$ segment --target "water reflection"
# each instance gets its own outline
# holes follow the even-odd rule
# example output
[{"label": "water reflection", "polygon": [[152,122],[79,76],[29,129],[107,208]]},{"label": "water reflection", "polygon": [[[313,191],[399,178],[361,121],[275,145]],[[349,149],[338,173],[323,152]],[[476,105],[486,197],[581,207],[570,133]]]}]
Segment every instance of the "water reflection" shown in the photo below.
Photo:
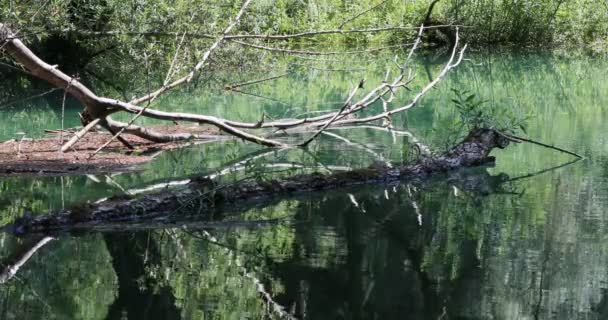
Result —
[{"label": "water reflection", "polygon": [[[327,135],[308,151],[266,152],[247,144],[205,145],[165,154],[137,173],[109,176],[126,191],[201,174],[220,174],[226,182],[257,171],[268,174],[263,164],[295,164],[327,170],[365,166],[375,160],[406,161],[414,138],[439,150],[455,116],[446,94],[452,86],[471,89],[497,106],[534,114],[528,135],[585,154],[586,160],[547,171],[570,160],[566,156],[529,145],[514,146],[496,153],[497,167],[465,171],[449,178],[441,177],[422,185],[370,186],[285,199],[227,215],[224,228],[174,228],[124,232],[63,234],[41,247],[1,289],[0,317],[12,319],[232,318],[279,318],[281,314],[306,319],[602,319],[608,317],[608,218],[605,213],[608,203],[608,148],[604,138],[608,133],[605,111],[608,100],[607,61],[601,57],[503,54],[471,56],[473,62],[458,70],[416,109],[406,116],[394,119],[396,125],[410,128],[414,136],[401,135],[396,137],[372,128],[332,132],[351,142]],[[3,224],[28,211],[38,213],[84,201],[93,201],[120,191],[102,175],[95,181],[88,176],[38,179],[4,178],[0,181],[0,208]],[[256,93],[271,95],[298,106],[307,101],[328,101],[349,89],[348,77],[336,76],[326,90],[310,76],[300,81],[308,86],[304,92],[285,91],[300,79],[285,77],[272,85],[256,88]],[[229,97],[197,97],[199,104],[223,114],[229,105],[243,106],[231,116],[252,117],[262,109],[275,114],[285,113],[284,106],[260,104],[246,110],[251,98]],[[23,239],[1,234],[0,257],[6,266],[40,239]],[[183,108],[186,95],[165,102],[170,107]],[[241,221],[276,220],[276,224],[258,225]],[[243,170],[221,170],[239,164]],[[438,66],[429,64],[428,73],[434,73]],[[378,78],[385,70],[378,66]]]}]

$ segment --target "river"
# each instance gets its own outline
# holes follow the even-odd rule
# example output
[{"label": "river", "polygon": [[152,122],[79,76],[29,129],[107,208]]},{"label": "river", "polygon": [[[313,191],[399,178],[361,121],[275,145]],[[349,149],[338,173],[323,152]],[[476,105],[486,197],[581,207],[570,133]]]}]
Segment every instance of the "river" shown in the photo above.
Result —
[{"label": "river", "polygon": [[[306,150],[272,150],[236,141],[202,144],[164,153],[136,172],[101,175],[53,177],[0,177],[0,219],[4,225],[25,214],[39,214],[123,193],[138,193],[171,182],[179,184],[192,175],[214,175],[226,183],[245,178],[261,179],[312,171],[327,172],[367,166],[376,161],[406,162],[417,156],[416,142],[440,152],[456,138],[455,124],[458,114],[451,101],[453,88],[473,92],[490,107],[529,119],[526,130],[529,137],[583,154],[584,160],[561,166],[573,160],[570,156],[529,144],[512,145],[495,153],[496,165],[457,172],[458,177],[436,177],[422,188],[407,184],[369,186],[302,196],[251,208],[206,228],[192,226],[164,229],[160,227],[103,232],[94,230],[54,235],[9,279],[0,285],[0,319],[243,319],[278,318],[287,313],[298,319],[603,319],[608,317],[608,126],[608,58],[584,53],[509,52],[473,53],[412,111],[391,120],[402,132],[389,133],[376,127],[330,130]],[[242,120],[257,121],[262,111],[273,117],[302,117],[313,112],[338,107],[351,87],[365,77],[368,88],[381,81],[394,56],[313,60],[301,57],[282,60],[271,70],[250,70],[211,84],[204,78],[200,87],[161,98],[155,105],[167,110],[194,111]],[[0,140],[43,136],[45,129],[61,127],[61,99],[40,97],[0,108]],[[39,240],[40,236],[16,237],[4,232],[0,236],[2,269]],[[429,54],[417,60],[415,89],[437,74],[446,56]],[[241,92],[223,91],[222,86],[284,73],[288,74],[271,81],[240,87]],[[68,100],[64,127],[77,126],[77,107]],[[24,96],[49,90],[27,87]],[[396,100],[407,102],[407,94]]]}]

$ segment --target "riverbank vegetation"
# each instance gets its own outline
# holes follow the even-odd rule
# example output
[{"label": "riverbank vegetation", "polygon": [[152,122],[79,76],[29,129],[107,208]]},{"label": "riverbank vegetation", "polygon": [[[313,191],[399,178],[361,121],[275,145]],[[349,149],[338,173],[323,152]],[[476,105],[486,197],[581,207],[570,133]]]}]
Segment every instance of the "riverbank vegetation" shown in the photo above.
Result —
[{"label": "riverbank vegetation", "polygon": [[[362,30],[378,28],[416,26],[426,21],[430,25],[461,25],[467,27],[462,33],[463,40],[468,43],[499,45],[523,45],[542,46],[555,45],[604,47],[608,36],[608,4],[603,1],[581,0],[520,1],[506,0],[415,0],[409,1],[369,0],[349,1],[327,0],[262,0],[252,3],[249,13],[235,29],[235,33],[275,35],[325,30]],[[43,41],[48,38],[63,37],[75,39],[80,45],[98,45],[95,40],[87,40],[82,36],[93,35],[117,38],[121,41],[135,41],[133,48],[142,43],[139,37],[187,35],[205,38],[221,31],[223,25],[241,5],[240,1],[199,0],[193,1],[173,1],[157,0],[149,1],[83,0],[49,1],[11,1],[1,7],[0,21],[22,31],[20,36],[33,41]],[[414,37],[409,32],[363,32],[337,37],[335,33],[315,36],[313,42],[331,42],[349,45],[364,43],[399,43]],[[306,37],[290,40],[297,43],[311,39]]]}]

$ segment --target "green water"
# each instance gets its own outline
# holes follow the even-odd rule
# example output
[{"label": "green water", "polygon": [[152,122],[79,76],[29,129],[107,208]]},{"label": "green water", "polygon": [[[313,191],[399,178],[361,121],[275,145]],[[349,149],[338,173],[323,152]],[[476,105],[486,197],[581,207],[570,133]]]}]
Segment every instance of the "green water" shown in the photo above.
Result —
[{"label": "green water", "polygon": [[[566,155],[527,144],[514,146],[494,153],[498,160],[494,167],[467,170],[451,177],[438,177],[419,188],[403,183],[393,186],[373,186],[314,194],[255,207],[225,219],[233,221],[208,230],[186,228],[100,233],[61,234],[38,250],[7,283],[0,285],[0,319],[242,319],[279,318],[278,307],[300,319],[601,319],[608,317],[608,159],[608,58],[582,54],[538,53],[471,53],[468,60],[425,98],[419,107],[393,121],[396,127],[406,128],[420,141],[439,151],[445,148],[457,112],[450,104],[450,87],[473,91],[493,106],[532,116],[527,132],[530,137],[584,154],[586,159],[554,170],[544,171],[573,160]],[[0,177],[0,218],[5,225],[26,212],[40,213],[172,181],[179,182],[194,174],[218,174],[227,182],[248,175],[291,174],[312,169],[285,170],[290,164],[326,172],[332,169],[366,166],[378,159],[403,161],[411,158],[411,136],[393,135],[371,128],[335,130],[313,144],[309,150],[270,151],[237,141],[224,144],[204,144],[163,154],[136,173],[88,176],[37,178]],[[257,96],[222,91],[217,83],[158,100],[157,107],[169,110],[196,111],[254,122],[262,111],[276,117],[296,117],[302,113],[335,107],[352,85],[365,76],[369,87],[381,80],[391,58],[368,61],[313,61],[294,58],[271,69],[237,73],[237,83],[289,71],[289,76],[242,89]],[[60,96],[30,100],[0,109],[0,138],[41,137],[45,128],[61,127]],[[5,266],[40,238],[0,237],[0,260]],[[445,57],[430,56],[418,60],[417,79],[420,84],[437,74]],[[77,126],[77,107],[68,101],[66,126]],[[267,225],[246,222],[270,219],[275,222]],[[234,163],[239,170],[220,171]]]}]

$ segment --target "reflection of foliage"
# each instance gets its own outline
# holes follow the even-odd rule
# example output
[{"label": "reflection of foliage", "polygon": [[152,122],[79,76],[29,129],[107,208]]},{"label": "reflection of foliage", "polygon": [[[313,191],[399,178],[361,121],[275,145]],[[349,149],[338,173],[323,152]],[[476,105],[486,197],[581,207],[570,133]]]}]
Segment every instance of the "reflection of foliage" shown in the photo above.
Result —
[{"label": "reflection of foliage", "polygon": [[292,215],[292,213],[297,207],[299,203],[296,201],[283,201],[278,204],[267,208],[251,210],[239,216],[239,219],[252,220],[281,220],[286,222],[280,222],[274,226],[257,230],[247,231],[236,234],[234,247],[245,252],[254,252],[259,255],[270,258],[276,261],[281,261],[290,255],[294,245],[295,237],[293,230],[290,226],[285,224]]},{"label": "reflection of foliage", "polygon": [[[171,286],[178,306],[184,319],[201,318],[249,318],[256,319],[263,318],[265,314],[265,306],[256,286],[251,277],[260,277],[267,286],[267,290],[275,294],[280,293],[283,285],[264,273],[268,269],[267,260],[281,261],[291,255],[294,239],[293,230],[287,224],[279,223],[268,227],[250,229],[237,227],[223,231],[212,231],[206,232],[169,230],[153,233],[151,240],[159,244],[159,264],[146,265],[146,278],[155,279],[157,286]],[[286,201],[263,209],[252,209],[243,214],[233,218],[228,217],[227,225],[232,220],[263,220],[284,219],[288,217],[298,203]],[[248,276],[244,274],[245,270],[252,273]]]},{"label": "reflection of foliage", "polygon": [[[424,100],[425,108],[414,109],[408,115],[413,132],[424,133],[429,126],[458,123],[460,115],[450,102],[448,88],[475,88],[477,96],[492,99],[482,107],[512,109],[514,113],[536,112],[530,128],[531,134],[556,143],[575,144],[578,149],[593,150],[593,157],[586,163],[511,184],[526,191],[518,195],[491,193],[481,198],[441,184],[422,191],[415,200],[422,211],[422,227],[416,223],[411,201],[399,187],[385,199],[385,186],[357,190],[356,198],[368,211],[363,213],[349,203],[343,192],[327,193],[310,201],[286,201],[265,209],[252,209],[243,216],[247,219],[272,219],[298,214],[296,224],[280,224],[272,228],[216,230],[211,233],[235,253],[179,230],[171,230],[175,237],[163,232],[154,232],[150,240],[160,244],[161,263],[148,266],[149,275],[171,285],[185,318],[224,316],[260,318],[264,308],[250,280],[243,278],[237,262],[244,264],[291,303],[301,297],[292,282],[305,283],[309,308],[318,308],[328,301],[314,302],[315,294],[320,297],[341,281],[375,283],[369,296],[372,302],[391,290],[403,289],[403,283],[411,284],[414,291],[416,282],[394,281],[405,273],[427,278],[441,283],[432,289],[444,293],[460,285],[476,285],[482,287],[462,296],[464,302],[448,312],[499,318],[505,302],[528,313],[527,302],[537,299],[521,293],[539,292],[538,273],[544,259],[559,267],[552,281],[543,282],[542,290],[553,304],[545,308],[559,308],[583,312],[601,295],[606,275],[605,161],[608,150],[596,132],[607,132],[606,122],[598,114],[606,104],[605,60],[578,56],[569,57],[537,55],[525,57],[502,54],[499,61],[492,56],[475,56],[485,64],[481,68],[464,65]],[[103,304],[117,291],[105,250],[97,236],[71,240],[64,238],[45,247],[38,260],[31,261],[8,290],[11,312],[24,305],[42,314],[40,300],[29,294],[31,287],[41,296],[54,295],[46,302],[51,309],[43,312],[74,318],[102,315]],[[124,187],[134,187],[212,170],[255,149],[250,145],[235,142],[229,145],[209,144],[161,155],[143,171],[112,177]],[[27,208],[37,212],[60,207],[61,191],[59,178],[37,179],[4,178],[0,184],[2,212],[5,223]],[[270,85],[261,85],[255,90],[278,94],[280,98],[298,103],[335,97],[348,88],[348,77],[335,77],[324,83],[306,82],[307,91],[286,90],[302,83],[300,78],[285,78]],[[496,171],[515,176],[559,162],[560,157],[523,145],[499,154]],[[117,192],[102,183],[95,183],[85,177],[64,178],[66,206],[85,200],[92,200]],[[364,166],[370,159],[361,152],[321,141],[310,149],[324,163]],[[227,106],[249,107],[245,98],[234,96],[220,104],[217,96],[201,94],[196,96],[182,95],[162,101],[167,107],[184,108],[192,98],[198,108],[218,107],[217,112],[230,112]],[[399,159],[408,155],[381,148],[393,145],[389,136],[366,130],[353,131],[348,136],[396,154],[390,159]],[[275,154],[257,161],[256,168],[265,171],[261,164],[272,162],[315,163],[298,150]],[[104,302],[83,307],[93,288],[101,293]],[[243,112],[244,117],[254,117],[256,107],[282,111],[283,107],[259,104]],[[575,306],[564,305],[572,300],[555,299],[557,295],[587,300]],[[8,236],[2,240],[4,256],[14,247]],[[334,308],[346,308],[341,293],[336,292]],[[311,277],[288,268],[290,262],[309,272]],[[444,138],[442,130],[425,138]],[[422,255],[421,273],[415,255]]]},{"label": "reflection of foliage", "polygon": [[14,306],[18,309],[3,310],[10,318],[22,319],[104,319],[108,311],[108,307],[114,299],[117,286],[116,279],[110,262],[110,258],[99,236],[69,239],[65,238],[50,242],[37,253],[7,286],[3,286],[4,306]]}]

